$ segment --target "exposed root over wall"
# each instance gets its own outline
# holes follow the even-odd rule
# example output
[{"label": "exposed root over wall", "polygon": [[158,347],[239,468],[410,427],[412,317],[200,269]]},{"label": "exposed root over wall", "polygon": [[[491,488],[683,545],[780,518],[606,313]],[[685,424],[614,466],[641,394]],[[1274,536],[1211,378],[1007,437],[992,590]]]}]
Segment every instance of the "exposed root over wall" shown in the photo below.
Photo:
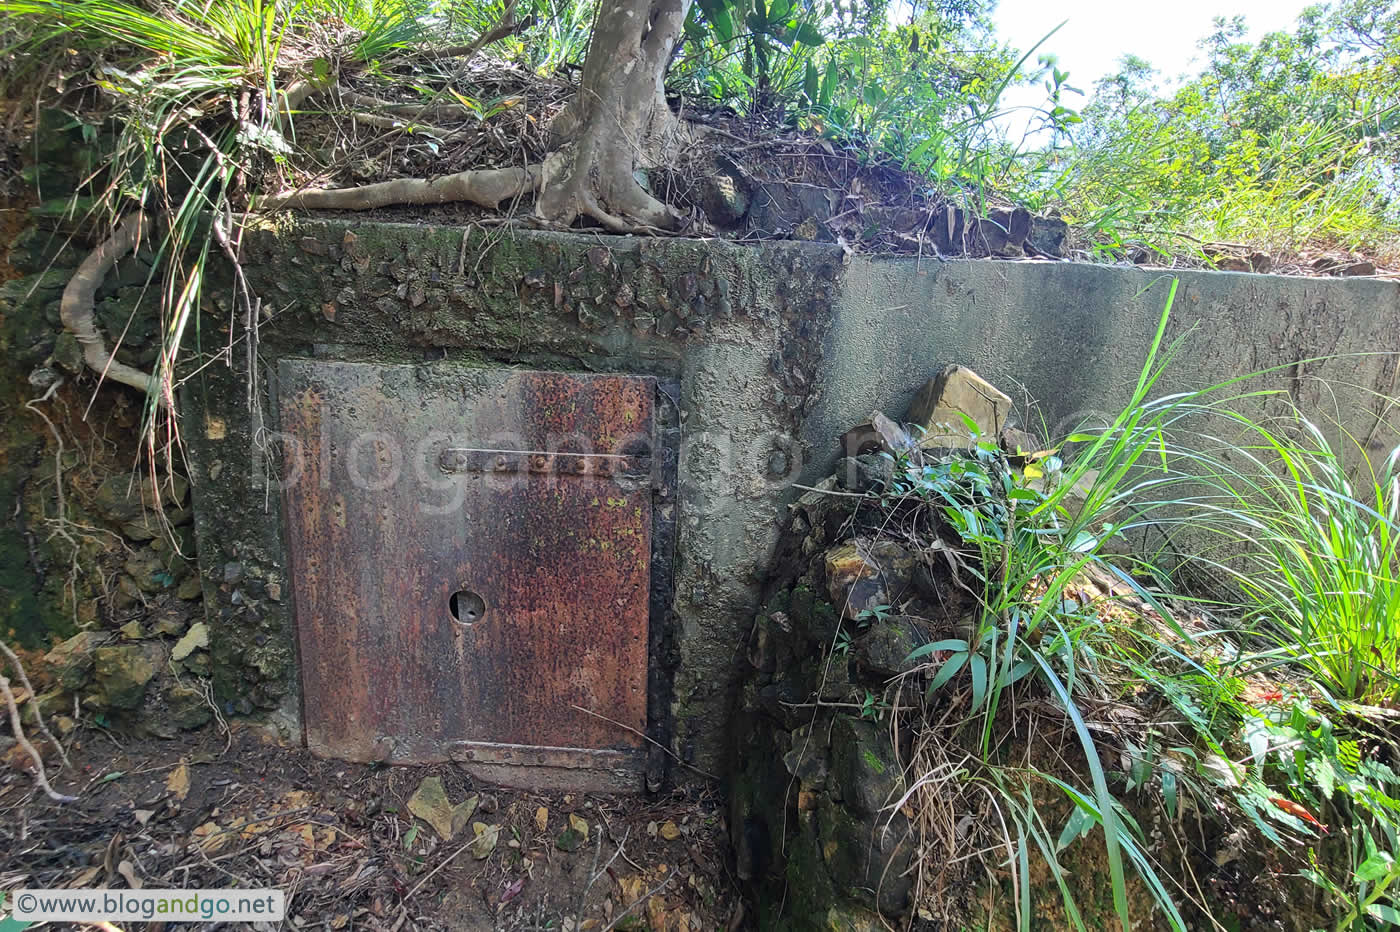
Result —
[{"label": "exposed root over wall", "polygon": [[94,319],[95,294],[106,274],[119,259],[132,250],[150,233],[151,223],[144,213],[138,212],[128,216],[116,228],[110,238],[102,243],[79,265],[62,296],[60,310],[63,324],[76,338],[81,347],[86,365],[103,377],[138,389],[160,399],[161,405],[169,405],[169,399],[161,395],[158,382],[153,376],[118,361],[97,329]]},{"label": "exposed root over wall", "polygon": [[495,210],[503,201],[533,192],[539,187],[542,169],[537,165],[523,168],[469,170],[433,179],[399,179],[345,189],[306,189],[262,197],[255,202],[255,208],[264,210],[292,207],[311,209],[367,210],[402,204],[438,204],[462,200]]}]

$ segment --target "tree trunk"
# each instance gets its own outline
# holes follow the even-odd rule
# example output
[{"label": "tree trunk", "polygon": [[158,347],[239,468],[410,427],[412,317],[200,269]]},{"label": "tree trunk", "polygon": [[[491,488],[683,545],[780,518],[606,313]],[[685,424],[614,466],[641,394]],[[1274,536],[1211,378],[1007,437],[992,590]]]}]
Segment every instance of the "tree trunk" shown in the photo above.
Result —
[{"label": "tree trunk", "polygon": [[[685,129],[666,104],[663,84],[673,50],[680,38],[691,0],[603,0],[593,32],[579,92],[550,125],[554,148],[542,163],[516,168],[474,169],[435,179],[397,179],[358,187],[297,190],[257,197],[254,209],[290,207],[361,210],[394,204],[469,201],[493,208],[504,200],[536,192],[535,213],[549,223],[567,227],[583,216],[617,232],[629,232],[644,228],[676,229],[681,217],[643,188],[633,173],[638,169],[675,164],[685,145]],[[303,97],[311,91],[309,85],[296,93]]]},{"label": "tree trunk", "polygon": [[673,49],[681,35],[690,0],[603,0],[593,32],[579,92],[551,126],[552,133],[565,147],[546,164],[535,212],[550,222],[566,226],[582,215],[613,229],[626,230],[638,225],[670,229],[679,223],[676,214],[642,188],[634,175],[635,169],[673,163],[682,146],[681,126],[665,102],[664,79]]}]

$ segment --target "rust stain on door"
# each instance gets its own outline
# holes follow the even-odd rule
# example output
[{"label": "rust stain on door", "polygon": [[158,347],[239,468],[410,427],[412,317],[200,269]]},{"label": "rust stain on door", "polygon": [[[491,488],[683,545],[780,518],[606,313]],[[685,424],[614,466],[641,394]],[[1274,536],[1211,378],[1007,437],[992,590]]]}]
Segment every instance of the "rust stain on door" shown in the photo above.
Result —
[{"label": "rust stain on door", "polygon": [[422,366],[283,360],[279,372],[284,452],[284,508],[298,628],[306,741],[315,753],[349,760],[412,763],[458,760],[490,779],[527,785],[636,789],[646,727],[654,380],[648,377],[482,369],[441,364]]}]

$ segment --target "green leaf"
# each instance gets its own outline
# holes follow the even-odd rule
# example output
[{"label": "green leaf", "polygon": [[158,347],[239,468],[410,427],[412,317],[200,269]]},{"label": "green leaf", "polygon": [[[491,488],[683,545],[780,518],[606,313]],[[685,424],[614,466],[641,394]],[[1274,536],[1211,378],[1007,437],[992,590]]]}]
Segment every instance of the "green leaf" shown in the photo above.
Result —
[{"label": "green leaf", "polygon": [[988,675],[986,659],[979,654],[971,654],[969,661],[973,689],[971,710],[975,711],[980,708],[986,696]]},{"label": "green leaf", "polygon": [[1056,844],[1056,851],[1062,851],[1079,838],[1088,834],[1097,823],[1096,817],[1082,807],[1076,806],[1071,813]]},{"label": "green leaf", "polygon": [[928,688],[927,694],[931,696],[941,688],[958,673],[967,662],[970,656],[967,652],[955,654],[947,660],[933,679]]},{"label": "green leaf", "polygon": [[819,95],[819,75],[815,66],[812,62],[808,61],[805,66],[804,83],[804,94],[809,106],[815,105]]},{"label": "green leaf", "polygon": [[1383,878],[1395,868],[1394,858],[1387,851],[1380,851],[1366,859],[1356,870],[1355,877],[1358,882],[1373,883]]},{"label": "green leaf", "polygon": [[1371,904],[1366,907],[1368,915],[1394,926],[1400,926],[1400,911],[1395,908],[1381,904]]},{"label": "green leaf", "polygon": [[803,22],[798,25],[796,29],[795,36],[796,41],[812,47],[820,46],[825,43],[825,36],[818,30],[816,26],[809,22]]},{"label": "green leaf", "polygon": [[833,99],[834,92],[839,79],[839,70],[836,58],[832,56],[827,63],[821,85],[818,104],[821,108],[829,107]]},{"label": "green leaf", "polygon": [[683,31],[688,38],[698,41],[703,39],[706,33],[704,28],[699,21],[699,4],[691,6],[683,26]]},{"label": "green leaf", "polygon": [[907,662],[916,661],[936,652],[945,651],[968,651],[970,647],[967,641],[960,639],[946,639],[922,645],[916,648],[905,658]]},{"label": "green leaf", "polygon": [[1125,929],[1132,928],[1132,919],[1128,904],[1119,821],[1117,816],[1115,802],[1108,788],[1107,779],[1094,740],[1070,692],[1045,659],[1038,654],[1032,654],[1032,658],[1040,668],[1045,682],[1051,687],[1072,724],[1082,747],[1089,770],[1104,831],[1106,857],[1108,862],[1115,912]]},{"label": "green leaf", "polygon": [[1314,763],[1314,775],[1324,800],[1329,800],[1334,795],[1336,780],[1336,773],[1330,758],[1322,755]]},{"label": "green leaf", "polygon": [[721,43],[726,43],[732,40],[734,36],[734,28],[727,4],[722,0],[697,0],[697,4]]},{"label": "green leaf", "polygon": [[405,850],[411,849],[418,835],[420,828],[420,824],[415,822],[404,836],[403,841],[403,846]]},{"label": "green leaf", "polygon": [[105,783],[117,780],[125,776],[125,771],[114,771],[106,774],[100,779],[99,783]]},{"label": "green leaf", "polygon": [[1161,781],[1165,807],[1169,816],[1175,818],[1178,805],[1178,782],[1175,773],[1164,770],[1161,775]]}]

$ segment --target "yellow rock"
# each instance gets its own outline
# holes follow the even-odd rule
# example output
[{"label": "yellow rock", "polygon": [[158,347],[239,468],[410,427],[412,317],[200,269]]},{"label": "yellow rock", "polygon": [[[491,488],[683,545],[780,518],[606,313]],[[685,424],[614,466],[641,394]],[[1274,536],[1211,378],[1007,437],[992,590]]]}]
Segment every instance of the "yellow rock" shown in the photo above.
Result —
[{"label": "yellow rock", "polygon": [[972,449],[978,440],[996,444],[1012,408],[1012,399],[969,368],[952,364],[925,384],[916,395],[907,413],[906,421],[924,430],[920,446]]}]

